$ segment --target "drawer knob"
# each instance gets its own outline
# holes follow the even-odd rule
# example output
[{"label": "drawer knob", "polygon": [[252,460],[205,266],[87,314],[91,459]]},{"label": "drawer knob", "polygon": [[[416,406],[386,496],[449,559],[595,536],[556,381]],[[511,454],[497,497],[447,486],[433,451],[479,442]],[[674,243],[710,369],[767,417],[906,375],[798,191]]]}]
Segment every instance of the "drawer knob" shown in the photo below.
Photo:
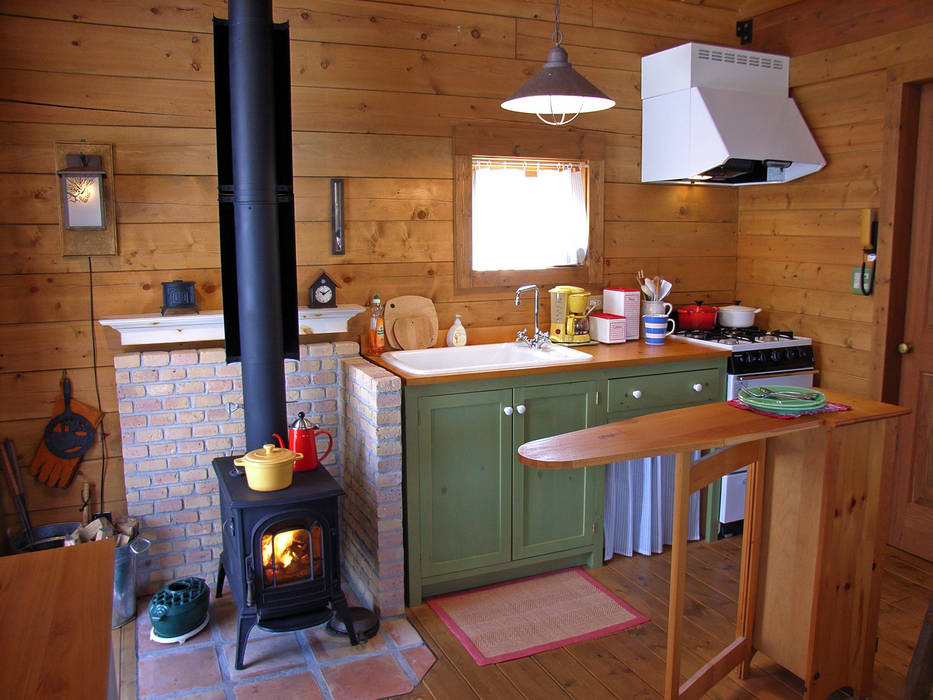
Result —
[{"label": "drawer knob", "polygon": [[524,404],[520,404],[515,407],[515,409],[519,414],[523,414],[526,412],[526,408]]},{"label": "drawer knob", "polygon": [[513,407],[511,406],[507,406],[503,408],[503,413],[507,416],[511,416],[513,413]]},{"label": "drawer knob", "polygon": [[632,391],[632,397],[636,399],[640,399],[642,396],[642,391],[640,390],[636,390]]},{"label": "drawer knob", "polygon": [[701,383],[697,383],[692,386],[693,390],[699,393],[703,390],[703,386]]}]

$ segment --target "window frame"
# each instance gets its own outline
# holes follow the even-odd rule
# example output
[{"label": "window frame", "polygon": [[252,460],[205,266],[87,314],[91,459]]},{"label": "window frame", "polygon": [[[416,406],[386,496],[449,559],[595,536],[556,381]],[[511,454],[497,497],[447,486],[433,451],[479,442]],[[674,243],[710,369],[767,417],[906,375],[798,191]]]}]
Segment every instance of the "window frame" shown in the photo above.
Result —
[{"label": "window frame", "polygon": [[[453,142],[454,180],[454,262],[455,284],[458,290],[494,290],[514,287],[531,281],[540,285],[561,284],[601,284],[603,279],[605,166],[605,142],[602,134],[569,130],[541,129],[466,125],[455,127]],[[582,265],[571,265],[532,270],[473,271],[472,266],[472,162],[474,157],[580,160],[588,162],[587,203],[589,226],[589,236],[586,260]]]}]

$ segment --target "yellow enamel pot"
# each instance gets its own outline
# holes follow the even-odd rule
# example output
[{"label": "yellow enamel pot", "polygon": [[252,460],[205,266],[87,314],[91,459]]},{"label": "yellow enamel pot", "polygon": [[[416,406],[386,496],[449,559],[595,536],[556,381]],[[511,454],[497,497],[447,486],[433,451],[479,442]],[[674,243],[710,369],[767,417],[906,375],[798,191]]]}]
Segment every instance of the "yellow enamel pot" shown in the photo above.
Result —
[{"label": "yellow enamel pot", "polygon": [[292,484],[295,461],[302,459],[304,455],[269,443],[234,460],[235,465],[244,468],[248,485],[250,489],[263,492],[280,490],[288,487]]}]

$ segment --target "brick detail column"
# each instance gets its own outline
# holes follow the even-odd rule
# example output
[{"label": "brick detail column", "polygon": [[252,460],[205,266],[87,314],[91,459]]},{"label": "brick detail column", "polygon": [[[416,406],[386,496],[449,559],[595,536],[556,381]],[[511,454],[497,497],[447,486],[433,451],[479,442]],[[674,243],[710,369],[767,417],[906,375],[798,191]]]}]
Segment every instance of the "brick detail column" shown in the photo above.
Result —
[{"label": "brick detail column", "polygon": [[342,555],[347,579],[366,606],[374,608],[382,618],[404,613],[404,554],[402,508],[402,455],[401,382],[398,377],[360,357],[340,359],[340,383],[343,486],[347,494],[343,504]]}]

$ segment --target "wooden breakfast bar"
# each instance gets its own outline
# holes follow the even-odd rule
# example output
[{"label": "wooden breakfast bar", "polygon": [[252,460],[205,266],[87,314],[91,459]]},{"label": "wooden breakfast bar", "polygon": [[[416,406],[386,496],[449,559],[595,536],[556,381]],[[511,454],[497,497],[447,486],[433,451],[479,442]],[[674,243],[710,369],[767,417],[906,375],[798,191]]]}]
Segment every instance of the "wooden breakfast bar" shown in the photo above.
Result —
[{"label": "wooden breakfast bar", "polygon": [[[676,454],[674,516],[665,689],[665,698],[698,698],[735,667],[743,679],[756,649],[805,680],[807,700],[823,700],[840,687],[851,686],[859,698],[867,697],[871,689],[882,557],[886,540],[898,419],[909,409],[825,390],[827,401],[850,406],[852,410],[781,419],[742,410],[722,402],[657,413],[526,443],[517,450],[520,463],[543,469],[572,469],[663,454]],[[749,468],[741,565],[736,639],[686,681],[681,684],[680,661],[686,561],[688,494],[747,464]],[[696,450],[715,450],[692,465],[691,454]]]}]

